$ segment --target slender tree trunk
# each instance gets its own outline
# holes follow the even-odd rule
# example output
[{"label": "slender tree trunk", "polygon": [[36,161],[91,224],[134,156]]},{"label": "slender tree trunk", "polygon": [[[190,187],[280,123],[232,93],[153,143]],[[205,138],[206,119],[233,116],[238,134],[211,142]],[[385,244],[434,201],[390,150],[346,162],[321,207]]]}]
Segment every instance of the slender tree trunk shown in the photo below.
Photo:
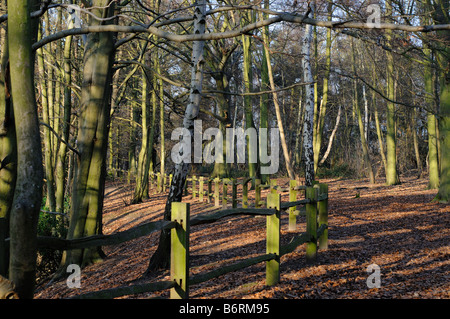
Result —
[{"label": "slender tree trunk", "polygon": [[[53,153],[52,138],[52,133],[48,127],[43,127],[44,133],[44,158],[46,182],[46,196],[47,194],[46,204],[49,208],[51,212],[56,210],[56,202],[54,182],[53,158],[52,151]],[[52,127],[50,120],[49,102],[53,99],[53,95],[49,96],[49,94],[52,90],[48,87],[51,82],[50,74],[47,79],[45,73],[43,48],[39,48],[37,52],[38,67],[41,78],[40,83],[42,98],[42,122]],[[40,38],[42,34],[42,26],[40,26],[38,38]]]},{"label": "slender tree trunk", "polygon": [[31,46],[36,37],[37,24],[30,17],[30,13],[36,9],[36,2],[27,0],[8,1],[8,35],[11,82],[11,92],[13,96],[17,147],[19,151],[17,159],[17,178],[10,218],[10,254],[9,277],[16,287],[16,291],[21,299],[33,298],[35,283],[35,270],[37,250],[37,225],[42,197],[42,185],[43,175],[41,144],[38,118],[34,87],[34,55]]},{"label": "slender tree trunk", "polygon": [[[328,28],[326,37],[325,62],[325,72],[323,80],[323,86],[322,99],[318,116],[317,122],[317,126],[315,126],[315,130],[314,157],[314,168],[316,174],[319,163],[320,153],[322,147],[323,131],[324,126],[328,100],[329,82],[331,63],[331,28]],[[332,20],[332,10],[333,4],[331,0],[327,5],[328,17],[328,21]]]},{"label": "slender tree trunk", "polygon": [[[244,56],[243,61],[243,74],[245,93],[251,93],[253,85],[252,84],[253,80],[252,71],[252,61],[251,42],[251,38],[246,35],[242,35],[243,53]],[[253,143],[258,143],[247,137],[248,166],[249,170],[249,177],[255,177],[259,176],[257,169],[259,160],[257,152],[256,154],[250,153],[254,151]],[[252,97],[247,95],[243,97],[244,99],[245,125],[246,129],[255,128],[253,117]],[[251,163],[249,159],[257,159],[257,163]]]},{"label": "slender tree trunk", "polygon": [[303,105],[303,91],[300,87],[299,100],[297,117],[296,128],[295,146],[294,151],[294,165],[293,165],[296,169],[301,164],[302,150],[301,146],[302,144],[302,136],[303,118],[304,114]]},{"label": "slender tree trunk", "polygon": [[339,106],[337,115],[335,125],[332,132],[330,136],[328,145],[323,157],[320,162],[319,164],[322,165],[326,160],[331,150],[331,149],[334,139],[336,133],[339,125],[341,114],[341,106]]},{"label": "slender tree trunk", "polygon": [[147,96],[147,75],[145,69],[142,72],[142,100],[141,104],[142,116],[141,114],[142,122],[142,139],[141,146],[138,158],[138,162],[136,179],[136,183],[133,201],[133,203],[141,203],[143,198],[148,198],[148,184],[149,174],[150,158],[150,154],[148,150],[149,146],[149,117],[150,109]]},{"label": "slender tree trunk", "polygon": [[[160,171],[162,178],[164,178],[165,172],[165,138],[164,134],[165,130],[165,123],[164,114],[165,116],[164,102],[163,97],[164,99],[164,90],[163,83],[162,79],[158,78],[159,97],[160,119],[160,151],[161,155],[160,160]],[[156,51],[157,58],[156,59],[156,72],[161,75],[161,70],[159,61],[158,52]]]},{"label": "slender tree trunk", "polygon": [[[189,144],[193,145],[192,139],[194,135],[194,121],[198,116],[202,90],[203,72],[204,58],[203,60],[204,41],[193,41],[191,80],[191,87],[190,91],[189,102],[186,108],[183,123],[183,127],[190,132],[191,140]],[[166,203],[164,214],[164,220],[171,220],[171,202],[181,202],[182,198],[184,185],[191,166],[192,156],[186,162],[176,163],[174,172]],[[147,271],[147,273],[159,269],[168,269],[170,262],[170,231],[162,230],[160,235],[160,239],[157,250],[151,258]],[[194,34],[205,34],[206,18],[205,14],[206,10],[206,0],[199,0],[195,2],[196,6],[194,12]]]},{"label": "slender tree trunk", "polygon": [[[3,49],[0,62],[1,63],[0,72],[0,218],[0,222],[4,228],[0,232],[0,240],[10,237],[9,233],[10,213],[12,206],[17,174],[17,157],[16,134],[13,105],[12,104],[11,93],[10,72],[8,42],[6,30],[0,29],[0,39],[5,41],[0,44]],[[7,247],[4,243],[0,243],[0,252],[3,252],[0,256],[0,275],[7,277],[9,261],[9,256]]]},{"label": "slender tree trunk", "polygon": [[[259,129],[269,129],[269,115],[268,111],[269,105],[269,94],[262,94],[260,101],[260,118]],[[262,50],[261,71],[261,91],[266,91],[270,90],[269,78],[268,71],[268,58],[266,54],[266,50]],[[268,183],[269,177],[267,174],[261,174],[261,179],[262,183]],[[262,30],[266,37],[268,37],[269,29],[268,27],[263,27]],[[269,10],[269,0],[264,0],[264,8]],[[258,150],[259,158],[261,158],[261,145],[259,145]],[[268,17],[267,13],[262,14],[264,19]],[[262,167],[268,164],[260,163]]]},{"label": "slender tree trunk", "polygon": [[[314,84],[307,84],[305,87],[306,98],[305,109],[305,117],[303,129],[303,145],[305,157],[305,186],[312,186],[314,179],[315,181],[314,164],[313,135],[314,129]],[[313,83],[313,78],[310,58],[311,54],[312,32],[312,25],[306,25],[302,46],[302,51],[303,57],[302,64],[304,75],[304,83]]]},{"label": "slender tree trunk", "polygon": [[[397,171],[396,141],[396,114],[395,105],[393,102],[387,101],[387,134],[386,138],[387,156],[386,183],[388,185],[395,185],[400,183],[399,177]],[[395,100],[394,77],[394,65],[393,54],[390,52],[386,52],[387,58],[387,96],[391,101]],[[388,46],[392,46],[392,30],[386,30],[386,37]],[[391,0],[386,2],[386,16],[392,16],[392,9]]]},{"label": "slender tree trunk", "polygon": [[415,108],[413,109],[412,122],[412,131],[413,137],[414,149],[418,171],[418,173],[417,177],[419,178],[421,177],[423,172],[423,168],[422,161],[420,155],[419,143],[417,133],[417,117],[418,119],[417,113],[417,109]]},{"label": "slender tree trunk", "polygon": [[[68,36],[65,41],[64,52],[64,70],[63,74],[64,86],[64,111],[62,125],[62,137],[65,141],[69,141],[70,132],[71,110],[72,103],[71,102],[71,80],[72,76],[71,69],[70,60],[72,44],[72,36]],[[64,211],[65,180],[67,174],[66,172],[67,168],[67,146],[65,143],[61,143],[58,154],[58,159],[56,165],[56,210],[62,214]]]},{"label": "slender tree trunk", "polygon": [[273,101],[275,108],[275,112],[277,119],[278,128],[280,132],[281,146],[283,150],[284,160],[286,165],[286,169],[288,173],[290,179],[295,179],[294,171],[292,167],[291,162],[290,156],[288,148],[286,141],[286,137],[284,133],[284,129],[283,120],[281,117],[280,105],[278,102],[278,95],[276,92],[275,83],[273,79],[272,62],[271,62],[269,49],[270,43],[268,33],[264,32],[263,35],[264,44],[264,48],[267,64],[267,73],[269,78],[270,88],[273,92]]},{"label": "slender tree trunk", "polygon": [[[356,78],[353,82],[354,94],[354,109],[356,110],[357,118],[359,129],[361,143],[365,165],[367,168],[370,183],[373,184],[375,183],[375,177],[369,155],[369,153],[363,121],[360,107],[359,103],[358,84]],[[351,41],[352,49],[352,69],[354,74],[356,74],[356,63],[354,43],[353,44],[353,37]]]},{"label": "slender tree trunk", "polygon": [[3,47],[3,53],[0,61],[1,65],[0,70],[0,218],[6,218],[5,224],[9,226],[9,215],[11,208],[14,192],[17,170],[16,172],[17,157],[16,138],[13,107],[11,97],[11,92],[9,56],[7,34],[1,34],[4,30],[0,30],[1,35],[4,40]]},{"label": "slender tree trunk", "polygon": [[[439,172],[438,155],[437,146],[438,142],[436,128],[436,119],[435,114],[436,110],[435,106],[435,102],[433,98],[433,80],[431,63],[425,66],[424,74],[424,78],[426,95],[425,100],[427,111],[427,121],[428,143],[428,166],[429,178],[428,189],[439,189]],[[431,50],[427,47],[423,50],[427,57],[432,58]]]}]

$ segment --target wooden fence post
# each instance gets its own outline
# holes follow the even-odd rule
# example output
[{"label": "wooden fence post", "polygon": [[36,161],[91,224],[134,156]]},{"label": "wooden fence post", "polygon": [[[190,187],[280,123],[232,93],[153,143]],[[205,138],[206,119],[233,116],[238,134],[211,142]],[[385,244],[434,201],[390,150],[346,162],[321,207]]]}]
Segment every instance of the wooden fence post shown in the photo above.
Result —
[{"label": "wooden fence post", "polygon": [[259,208],[261,204],[261,179],[255,179],[255,208]]},{"label": "wooden fence post", "polygon": [[207,203],[211,203],[212,193],[212,181],[209,177],[207,184],[208,182],[207,191]]},{"label": "wooden fence post", "polygon": [[233,178],[232,181],[232,208],[237,208],[237,188],[236,179]]},{"label": "wooden fence post", "polygon": [[[318,225],[319,227],[324,224],[328,227],[328,184],[319,184],[319,195],[327,195],[327,198],[318,202]],[[319,249],[328,249],[328,228],[324,230],[322,234],[319,238]]]},{"label": "wooden fence post", "polygon": [[188,283],[189,279],[189,236],[190,228],[189,230],[190,207],[189,203],[172,202],[172,216],[171,220],[178,223],[176,227],[171,230],[171,267],[170,271],[171,275],[171,280],[175,281],[178,284],[170,290],[170,299],[187,299],[189,295],[189,287]]},{"label": "wooden fence post", "polygon": [[204,190],[204,180],[203,176],[200,176],[199,179],[199,201],[202,202],[203,202]]},{"label": "wooden fence post", "polygon": [[248,208],[248,183],[244,178],[243,183],[243,190],[242,207],[244,208]]},{"label": "wooden fence post", "polygon": [[222,202],[222,206],[225,210],[227,207],[228,184],[228,179],[223,179],[223,185]]},{"label": "wooden fence post", "polygon": [[277,181],[276,179],[272,179],[269,181],[270,189],[270,193],[277,193]]},{"label": "wooden fence post", "polygon": [[216,207],[220,206],[220,202],[219,187],[219,183],[220,179],[219,178],[215,178],[214,181],[214,186],[215,184],[214,191],[214,195],[215,205]]},{"label": "wooden fence post", "polygon": [[159,173],[157,173],[157,192],[160,193],[161,193],[162,190],[161,185],[161,174]]},{"label": "wooden fence post", "polygon": [[196,185],[196,178],[197,180],[196,176],[192,176],[192,198],[195,199],[197,194]]},{"label": "wooden fence post", "polygon": [[165,192],[166,190],[166,179],[167,175],[166,174],[162,174],[161,181],[162,179],[162,192]]},{"label": "wooden fence post", "polygon": [[306,198],[312,201],[306,205],[306,228],[307,232],[310,236],[310,241],[306,245],[306,263],[311,264],[315,262],[317,257],[317,206],[318,188],[312,187],[308,187],[306,190]]},{"label": "wooden fence post", "polygon": [[[295,231],[297,227],[296,226],[296,221],[297,217],[295,214],[296,208],[295,206],[289,208],[289,223],[288,230],[291,231]],[[289,201],[292,202],[297,200],[297,195],[298,191],[294,189],[297,185],[297,181],[295,180],[290,180],[289,191]]]},{"label": "wooden fence post", "polygon": [[266,262],[266,285],[272,286],[278,283],[280,279],[280,216],[281,198],[280,194],[272,193],[267,194],[267,208],[273,208],[277,210],[275,214],[268,216],[266,220],[267,225],[266,234],[266,254],[275,254],[276,258]]}]

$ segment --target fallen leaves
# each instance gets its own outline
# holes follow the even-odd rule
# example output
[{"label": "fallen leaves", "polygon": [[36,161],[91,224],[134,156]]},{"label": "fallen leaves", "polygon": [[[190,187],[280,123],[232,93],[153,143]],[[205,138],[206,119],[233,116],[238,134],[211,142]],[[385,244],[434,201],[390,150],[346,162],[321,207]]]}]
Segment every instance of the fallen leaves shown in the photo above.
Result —
[{"label": "fallen leaves", "polygon": [[[327,251],[318,251],[318,264],[311,266],[305,265],[304,244],[281,259],[281,279],[278,285],[271,287],[265,286],[265,264],[261,263],[240,271],[234,272],[191,287],[190,298],[275,298],[279,299],[320,298],[450,298],[450,206],[431,202],[436,191],[426,189],[427,181],[403,178],[402,184],[395,187],[386,187],[380,184],[370,185],[363,181],[342,181],[328,180],[330,190],[329,213],[329,247]],[[233,262],[265,252],[265,218],[234,216],[212,224],[191,227],[191,273],[202,273]],[[168,272],[155,274],[149,279],[140,278],[147,268],[149,258],[155,250],[158,242],[158,233],[119,245],[105,248],[108,257],[102,263],[86,267],[82,272],[82,289],[75,291],[67,288],[64,281],[40,286],[36,298],[61,298],[96,290],[106,289],[145,280],[168,280]],[[166,195],[160,194],[151,195],[151,199],[139,205],[124,206],[122,197],[128,195],[108,187],[104,218],[104,232],[109,233],[130,228],[145,222],[161,219]],[[380,266],[381,288],[368,288],[366,281],[369,275],[367,267],[374,263]],[[210,208],[210,204],[201,204],[187,196],[185,200],[191,203],[191,215],[199,214]],[[287,213],[282,217],[282,244],[287,243],[294,234],[287,231]],[[304,217],[298,217],[298,232],[305,232]],[[168,291],[152,294],[152,296],[168,297]],[[145,294],[126,298],[146,298],[150,296]],[[288,181],[279,179],[278,185],[286,185]],[[288,194],[283,194],[282,201],[288,201]],[[361,195],[355,199],[356,190]]]}]

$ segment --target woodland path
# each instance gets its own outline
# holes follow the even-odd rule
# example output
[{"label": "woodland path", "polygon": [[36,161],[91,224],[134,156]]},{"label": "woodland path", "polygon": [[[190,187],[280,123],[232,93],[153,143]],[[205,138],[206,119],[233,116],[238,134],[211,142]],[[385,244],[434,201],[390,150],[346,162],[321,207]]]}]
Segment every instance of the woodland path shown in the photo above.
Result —
[{"label": "woodland path", "polygon": [[[304,246],[281,258],[281,279],[278,285],[271,287],[264,286],[265,268],[263,263],[190,287],[190,298],[334,298],[450,298],[450,205],[431,203],[436,191],[426,189],[427,179],[403,178],[401,185],[387,187],[380,183],[371,186],[366,180],[319,180],[329,184],[329,250],[318,252],[318,264],[311,266],[305,265]],[[64,281],[55,282],[50,285],[41,284],[36,291],[36,298],[64,298],[92,291],[149,281],[168,280],[168,272],[155,273],[149,278],[140,278],[147,268],[149,257],[156,250],[159,234],[155,233],[120,245],[104,247],[107,256],[103,262],[82,269],[81,289],[68,289]],[[238,216],[223,219],[216,223],[191,227],[191,273],[200,273],[265,251],[265,218],[259,218]],[[153,194],[143,204],[129,205],[132,194],[131,189],[125,185],[111,182],[107,184],[103,218],[105,234],[121,231],[140,224],[161,219],[167,194]],[[368,275],[367,266],[374,263],[381,268],[381,288],[368,288],[366,282]],[[215,208],[210,204],[200,204],[188,195],[183,200],[191,203],[191,216]],[[294,234],[287,231],[287,213],[282,219],[282,244],[287,242]],[[143,294],[124,298],[168,297],[168,290],[154,294]],[[304,217],[299,217],[298,231],[305,231]],[[287,185],[288,179],[278,179],[278,185]],[[288,194],[284,193],[281,201],[288,201]]]}]

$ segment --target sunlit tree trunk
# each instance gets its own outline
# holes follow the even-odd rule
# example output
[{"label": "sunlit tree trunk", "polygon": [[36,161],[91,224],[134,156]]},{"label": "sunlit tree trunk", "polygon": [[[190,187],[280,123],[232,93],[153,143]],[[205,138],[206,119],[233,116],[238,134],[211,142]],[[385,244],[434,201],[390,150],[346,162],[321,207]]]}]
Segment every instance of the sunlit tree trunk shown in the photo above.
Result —
[{"label": "sunlit tree trunk", "polygon": [[[71,114],[71,96],[72,92],[71,91],[72,75],[70,62],[72,43],[72,35],[66,38],[64,46],[64,54],[63,61],[64,65],[63,69],[64,93],[63,102],[64,107],[63,112],[61,136],[63,140],[69,142]],[[57,157],[56,168],[56,210],[62,214],[64,211],[65,179],[67,175],[67,145],[64,143],[60,143],[60,145]]]},{"label": "sunlit tree trunk", "polygon": [[[46,204],[52,212],[56,210],[56,202],[54,181],[53,158],[52,151],[53,153],[52,139],[51,137],[52,133],[49,127],[43,127],[44,137],[44,158],[46,182]],[[53,90],[47,86],[52,82],[50,77],[46,78],[46,69],[44,65],[44,57],[43,48],[37,49],[37,55],[38,67],[40,75],[40,89],[42,97],[41,99],[42,113],[42,122],[53,128],[50,122],[50,117],[49,102],[53,100],[53,95],[49,96],[49,92]],[[38,38],[40,38],[42,34],[42,26],[40,26]]]},{"label": "sunlit tree trunk", "polygon": [[[192,51],[191,83],[190,88],[189,102],[186,108],[183,123],[183,127],[190,132],[191,142],[193,141],[194,131],[194,121],[198,116],[202,90],[204,57],[203,59],[204,41],[194,41]],[[192,157],[186,162],[176,163],[171,184],[169,190],[164,212],[164,220],[171,220],[171,202],[181,202],[182,198],[184,185],[191,166]],[[165,269],[169,267],[170,261],[170,229],[161,231],[158,247],[156,251],[151,258],[147,271],[147,273],[158,269]],[[206,10],[206,0],[199,0],[195,2],[194,19],[194,25],[193,34],[205,34],[206,18],[205,14]]]},{"label": "sunlit tree trunk", "polygon": [[[325,61],[325,72],[323,80],[323,87],[322,100],[320,104],[320,109],[318,114],[317,123],[315,126],[314,151],[314,166],[315,172],[317,172],[322,144],[323,134],[323,130],[324,126],[328,100],[329,82],[331,62],[331,27],[327,31],[326,38]],[[330,1],[327,6],[328,16],[328,21],[332,21],[332,11],[333,3]]]},{"label": "sunlit tree trunk", "polygon": [[[427,112],[427,121],[428,143],[428,164],[429,178],[428,189],[438,189],[439,185],[439,174],[438,155],[437,146],[438,140],[436,134],[436,122],[435,111],[436,113],[435,102],[433,96],[433,80],[431,62],[425,66],[424,74],[424,78],[426,95],[425,100]],[[427,57],[432,58],[431,50],[427,48],[424,51]]]},{"label": "sunlit tree trunk", "polygon": [[[311,186],[315,178],[314,167],[313,135],[314,129],[314,88],[313,84],[307,84],[305,87],[305,116],[303,130],[303,143],[305,162],[305,186]],[[304,36],[302,42],[302,53],[303,55],[302,64],[304,76],[303,77],[305,83],[313,83],[313,78],[311,64],[311,62],[312,25],[306,25]]]},{"label": "sunlit tree trunk", "polygon": [[[364,126],[360,107],[359,102],[359,96],[358,92],[359,90],[356,78],[353,82],[353,86],[354,100],[353,98],[354,108],[356,111],[361,143],[363,154],[364,161],[368,172],[370,184],[375,184],[375,178],[372,166],[369,155],[368,145],[367,143],[365,130]],[[354,74],[356,74],[356,64],[355,53],[356,49],[354,48],[353,37],[351,41],[352,51],[352,69]]]},{"label": "sunlit tree trunk", "polygon": [[41,144],[37,108],[35,99],[34,82],[34,54],[31,46],[36,37],[37,23],[30,18],[30,12],[36,11],[36,1],[22,0],[8,1],[8,37],[11,81],[11,91],[14,102],[14,108],[17,149],[21,151],[17,155],[17,178],[13,202],[10,215],[10,251],[9,278],[15,284],[17,293],[21,299],[32,298],[34,293],[35,281],[35,270],[37,250],[37,225],[42,197],[42,185],[43,175]]},{"label": "sunlit tree trunk", "polygon": [[[114,35],[110,33],[92,33],[87,36],[84,58],[83,80],[81,96],[81,106],[77,142],[79,155],[74,178],[72,199],[71,216],[68,234],[68,239],[84,237],[101,233],[105,175],[106,175],[106,154],[110,114],[110,107],[112,72],[112,66],[114,59]],[[82,266],[100,260],[102,256],[100,248],[90,248],[88,249],[67,251],[64,260],[65,264],[77,264]],[[109,0],[94,0],[91,4],[95,7],[91,12],[99,17],[113,16],[114,4]],[[90,25],[98,25],[100,21],[90,18]]]},{"label": "sunlit tree trunk", "polygon": [[[395,79],[394,74],[394,61],[392,52],[386,52],[387,60],[387,97],[391,100],[387,102],[387,132],[386,141],[387,155],[386,184],[389,185],[395,185],[400,183],[399,177],[397,171],[396,141],[396,133],[395,104],[391,101],[395,101],[395,94],[394,83]],[[392,30],[386,30],[386,37],[388,46],[392,46]],[[392,16],[392,9],[391,0],[386,2],[386,16]]]}]

